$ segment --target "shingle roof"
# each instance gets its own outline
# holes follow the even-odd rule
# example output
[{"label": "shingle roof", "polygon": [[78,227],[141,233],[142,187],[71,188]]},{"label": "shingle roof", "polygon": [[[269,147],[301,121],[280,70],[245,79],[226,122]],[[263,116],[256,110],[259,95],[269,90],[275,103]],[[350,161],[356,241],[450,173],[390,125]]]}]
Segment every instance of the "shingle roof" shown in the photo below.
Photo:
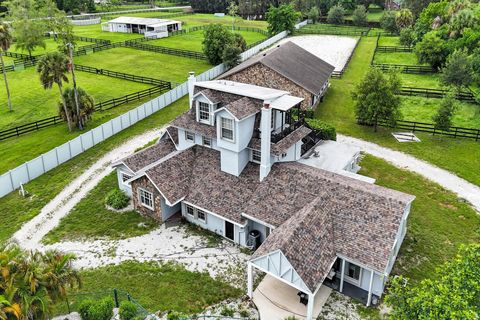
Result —
[{"label": "shingle roof", "polygon": [[216,130],[215,126],[212,126],[205,124],[200,123],[196,121],[196,115],[193,108],[188,111],[177,117],[171,124],[171,126],[194,132],[207,137],[212,138],[216,138]]},{"label": "shingle roof", "polygon": [[293,145],[299,141],[312,132],[312,130],[304,126],[301,126],[273,145],[271,149],[272,153],[278,156],[284,153]]},{"label": "shingle roof", "polygon": [[179,142],[178,135],[178,131],[177,129],[170,126],[166,128],[166,130],[168,134],[176,146]]},{"label": "shingle roof", "polygon": [[217,103],[222,102],[222,98],[221,95],[218,94],[217,91],[209,89],[205,89],[203,90],[198,92],[197,94],[200,93],[202,94],[209,99],[212,103],[216,104]]},{"label": "shingle roof", "polygon": [[240,99],[232,102],[223,107],[228,110],[233,116],[239,120],[246,118],[260,112],[262,106],[260,105],[250,98],[244,97]]},{"label": "shingle roof", "polygon": [[141,169],[149,165],[171,153],[177,150],[175,146],[170,139],[161,139],[159,142],[153,145],[130,156],[125,158],[121,161],[133,172],[137,172]]},{"label": "shingle roof", "polygon": [[313,94],[318,94],[321,90],[324,84],[329,78],[335,67],[321,59],[292,42],[287,42],[281,45],[276,48],[262,53],[244,62],[224,74],[219,78],[224,79],[245,69],[258,63],[260,63],[273,70],[302,87]]}]

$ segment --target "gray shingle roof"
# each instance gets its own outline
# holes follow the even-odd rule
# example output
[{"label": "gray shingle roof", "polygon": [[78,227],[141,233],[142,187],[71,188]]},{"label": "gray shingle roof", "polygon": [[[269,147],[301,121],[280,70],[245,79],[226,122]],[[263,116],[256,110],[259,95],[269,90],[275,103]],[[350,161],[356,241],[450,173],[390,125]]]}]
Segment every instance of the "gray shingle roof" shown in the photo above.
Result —
[{"label": "gray shingle roof", "polygon": [[240,99],[232,102],[223,107],[228,110],[233,116],[239,120],[242,120],[257,113],[261,111],[261,106],[252,99],[244,97]]},{"label": "gray shingle roof", "polygon": [[214,104],[222,102],[222,98],[221,95],[218,94],[217,91],[209,89],[204,89],[200,91],[197,93],[201,93]]},{"label": "gray shingle roof", "polygon": [[212,138],[216,138],[216,130],[215,126],[212,126],[205,124],[200,123],[196,121],[196,115],[193,108],[188,111],[177,117],[171,124],[171,126],[194,132],[207,137]]},{"label": "gray shingle roof", "polygon": [[318,94],[334,70],[333,66],[297,45],[292,42],[287,42],[274,49],[262,53],[240,64],[222,75],[220,79],[226,78],[258,63],[260,63],[285,77],[313,94]]},{"label": "gray shingle roof", "polygon": [[153,145],[130,156],[123,159],[122,162],[133,172],[137,172],[141,169],[147,166],[164,157],[172,152],[177,151],[175,146],[170,139],[161,139],[159,142]]}]

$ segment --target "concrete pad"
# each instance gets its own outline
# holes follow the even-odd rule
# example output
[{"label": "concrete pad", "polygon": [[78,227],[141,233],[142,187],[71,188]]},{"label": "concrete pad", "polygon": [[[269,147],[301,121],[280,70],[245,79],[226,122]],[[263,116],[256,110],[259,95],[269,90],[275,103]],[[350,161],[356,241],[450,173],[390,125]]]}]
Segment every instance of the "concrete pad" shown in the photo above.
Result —
[{"label": "concrete pad", "polygon": [[[253,300],[259,311],[260,315],[260,319],[273,320],[283,320],[290,316],[294,316],[299,319],[305,319],[307,312],[307,306],[301,303],[298,295],[297,294],[299,290],[267,274],[254,292],[253,295]],[[315,320],[320,313],[323,306],[330,295],[332,289],[322,285],[315,297],[314,310],[313,314]]]}]

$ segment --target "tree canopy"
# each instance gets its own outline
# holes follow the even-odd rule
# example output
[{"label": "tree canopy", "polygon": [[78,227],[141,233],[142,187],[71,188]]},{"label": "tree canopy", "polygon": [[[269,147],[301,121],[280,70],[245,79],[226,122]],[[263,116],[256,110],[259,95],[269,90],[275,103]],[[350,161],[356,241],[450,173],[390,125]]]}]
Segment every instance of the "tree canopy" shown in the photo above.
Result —
[{"label": "tree canopy", "polygon": [[221,24],[210,24],[204,32],[203,50],[209,62],[214,65],[219,64],[223,62],[230,66],[236,65],[239,61],[240,57],[239,56],[242,52],[246,50],[247,46],[246,42],[240,33],[233,33],[231,32]]},{"label": "tree canopy", "polygon": [[268,11],[266,15],[268,24],[268,32],[273,35],[286,30],[286,31],[293,32],[295,27],[295,24],[300,17],[300,13],[296,11],[294,7],[290,5],[281,5],[277,7],[271,6]]}]

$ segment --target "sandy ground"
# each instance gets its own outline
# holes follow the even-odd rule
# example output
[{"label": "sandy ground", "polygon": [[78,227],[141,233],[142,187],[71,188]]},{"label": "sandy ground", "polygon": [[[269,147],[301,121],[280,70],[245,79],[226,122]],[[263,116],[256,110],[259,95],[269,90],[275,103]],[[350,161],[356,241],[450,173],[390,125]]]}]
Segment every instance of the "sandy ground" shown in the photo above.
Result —
[{"label": "sandy ground", "polygon": [[335,71],[341,71],[344,67],[352,53],[358,40],[357,38],[343,36],[323,35],[310,35],[308,36],[299,36],[289,37],[282,40],[278,43],[280,44],[291,41],[301,47],[325,61],[329,63],[335,67]]},{"label": "sandy ground", "polygon": [[389,162],[398,167],[417,173],[430,180],[437,183],[446,189],[456,193],[459,197],[464,199],[471,203],[478,212],[480,212],[480,187],[473,184],[461,178],[450,172],[418,159],[405,153],[382,147],[376,144],[355,138],[341,135],[337,135],[337,141],[359,147],[363,151],[374,156],[381,158]]}]

